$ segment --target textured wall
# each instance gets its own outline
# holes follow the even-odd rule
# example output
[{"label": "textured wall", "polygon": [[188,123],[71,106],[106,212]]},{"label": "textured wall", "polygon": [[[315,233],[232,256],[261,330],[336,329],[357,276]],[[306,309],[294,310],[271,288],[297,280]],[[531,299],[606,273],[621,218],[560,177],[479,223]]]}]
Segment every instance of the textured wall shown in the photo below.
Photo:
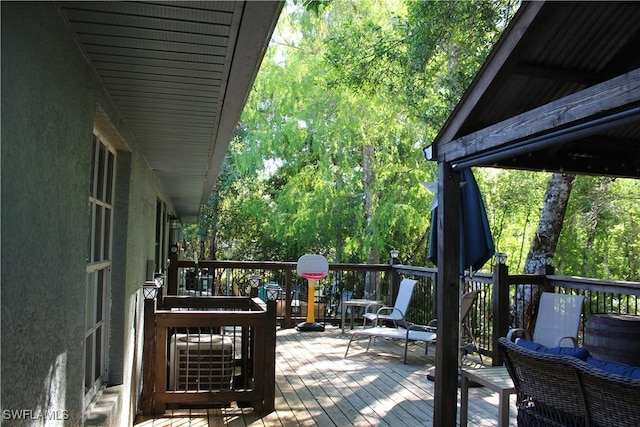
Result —
[{"label": "textured wall", "polygon": [[154,257],[156,182],[144,159],[135,149],[135,143],[121,124],[53,2],[2,2],[2,131],[1,323],[1,410],[64,411],[69,416],[64,425],[81,425],[83,416],[85,280],[88,227],[88,197],[92,132],[96,105],[104,110],[134,152],[122,154],[123,164],[118,168],[114,231],[114,258],[112,292],[110,365],[109,380],[125,398],[121,408],[121,418],[113,425],[127,425],[134,415],[136,400],[139,392],[141,337],[139,288],[146,276],[146,261]]},{"label": "textured wall", "polygon": [[46,4],[2,3],[2,333],[2,409],[43,411],[68,410],[70,424],[81,422],[83,390],[85,283],[88,219],[87,211],[92,129],[94,100],[86,95],[91,83],[91,74],[54,9]]}]

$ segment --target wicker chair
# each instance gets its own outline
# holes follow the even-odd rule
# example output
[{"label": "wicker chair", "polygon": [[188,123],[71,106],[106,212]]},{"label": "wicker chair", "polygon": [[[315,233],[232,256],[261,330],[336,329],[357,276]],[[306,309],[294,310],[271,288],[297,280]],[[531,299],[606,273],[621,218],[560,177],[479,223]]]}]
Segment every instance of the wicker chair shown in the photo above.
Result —
[{"label": "wicker chair", "polygon": [[640,401],[640,380],[634,380],[602,371],[575,357],[545,354],[525,349],[504,338],[500,338],[498,344],[506,365],[517,392],[518,426],[624,427],[640,427],[640,411],[637,406]]}]

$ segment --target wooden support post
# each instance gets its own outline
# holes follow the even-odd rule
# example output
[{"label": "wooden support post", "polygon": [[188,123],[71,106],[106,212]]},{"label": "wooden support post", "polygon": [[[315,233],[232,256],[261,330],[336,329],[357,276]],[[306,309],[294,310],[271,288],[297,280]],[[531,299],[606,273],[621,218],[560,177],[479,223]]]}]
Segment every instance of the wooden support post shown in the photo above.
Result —
[{"label": "wooden support post", "polygon": [[285,302],[283,328],[289,328],[293,327],[293,322],[291,314],[292,302],[292,271],[289,269],[285,269]]},{"label": "wooden support post", "polygon": [[155,357],[155,367],[157,367],[157,375],[154,374],[154,389],[154,414],[159,415],[164,413],[166,408],[166,404],[158,401],[155,397],[155,394],[160,393],[165,393],[167,389],[166,363],[167,359],[167,347],[168,333],[166,325],[156,328],[156,337],[155,348],[150,357]]},{"label": "wooden support post", "polygon": [[492,366],[501,366],[503,362],[502,356],[498,348],[498,338],[506,336],[509,329],[509,297],[508,266],[505,264],[500,264],[496,262],[493,267],[493,296],[492,294],[493,309],[492,360]]},{"label": "wooden support post", "polygon": [[436,348],[435,375],[434,412],[433,425],[440,427],[455,427],[457,416],[458,355],[459,351],[459,316],[460,282],[459,274],[460,260],[460,180],[459,173],[453,170],[450,164],[446,162],[439,162],[438,167],[438,207],[437,211],[438,243],[438,257],[437,261],[438,271],[436,287],[437,309],[438,314],[437,335],[444,338],[438,340]]},{"label": "wooden support post", "polygon": [[255,344],[256,334],[254,329],[247,327],[242,327],[241,343],[242,365],[242,387],[246,389],[250,388],[251,381],[254,375],[254,368],[253,364],[255,359]]},{"label": "wooden support post", "polygon": [[251,404],[255,411],[261,412],[265,410],[265,404],[264,395],[266,388],[265,379],[266,381],[266,365],[267,349],[266,349],[268,321],[266,317],[262,317],[263,321],[253,327],[251,335],[251,376],[253,380],[251,387],[259,393],[252,399]]},{"label": "wooden support post", "polygon": [[154,394],[155,372],[155,361],[154,357],[155,347],[155,323],[156,299],[144,299],[144,331],[143,335],[144,339],[143,348],[143,377],[142,400],[142,407],[143,415],[152,415],[154,412]]},{"label": "wooden support post", "polygon": [[264,361],[265,371],[264,394],[264,411],[270,412],[275,409],[275,392],[276,374],[275,370],[276,362],[276,301],[267,300],[267,318],[265,336],[265,354]]}]

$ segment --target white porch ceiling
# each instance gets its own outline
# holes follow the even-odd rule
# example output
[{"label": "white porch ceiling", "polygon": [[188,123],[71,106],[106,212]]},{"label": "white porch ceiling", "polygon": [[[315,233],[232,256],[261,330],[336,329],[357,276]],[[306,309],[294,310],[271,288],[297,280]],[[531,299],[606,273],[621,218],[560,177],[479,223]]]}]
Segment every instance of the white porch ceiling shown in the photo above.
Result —
[{"label": "white porch ceiling", "polygon": [[195,221],[201,206],[206,203],[216,180],[234,130],[282,8],[282,2],[264,1],[241,1],[95,2],[62,2],[61,8],[82,47],[168,196],[182,222]]}]

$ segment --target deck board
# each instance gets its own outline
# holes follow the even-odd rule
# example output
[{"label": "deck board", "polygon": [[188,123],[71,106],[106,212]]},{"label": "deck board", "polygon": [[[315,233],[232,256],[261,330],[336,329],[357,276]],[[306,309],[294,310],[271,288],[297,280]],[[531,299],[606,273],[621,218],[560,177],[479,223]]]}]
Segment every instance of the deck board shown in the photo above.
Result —
[{"label": "deck board", "polygon": [[[198,427],[223,426],[240,427],[339,426],[365,426],[411,427],[432,425],[434,383],[426,379],[426,371],[434,365],[435,345],[429,345],[429,353],[425,356],[424,343],[410,343],[406,366],[402,361],[404,344],[397,341],[379,340],[372,344],[369,353],[365,352],[367,340],[353,341],[347,358],[343,358],[350,335],[342,334],[340,328],[327,325],[325,332],[299,332],[294,329],[279,330],[277,334],[275,411],[268,413],[258,413],[249,408],[238,408],[234,403],[230,408],[168,410],[165,414],[155,417],[138,417],[134,425],[138,427]],[[498,395],[484,388],[469,388],[469,426],[497,427]],[[515,397],[512,396],[510,426],[516,426]]]}]

